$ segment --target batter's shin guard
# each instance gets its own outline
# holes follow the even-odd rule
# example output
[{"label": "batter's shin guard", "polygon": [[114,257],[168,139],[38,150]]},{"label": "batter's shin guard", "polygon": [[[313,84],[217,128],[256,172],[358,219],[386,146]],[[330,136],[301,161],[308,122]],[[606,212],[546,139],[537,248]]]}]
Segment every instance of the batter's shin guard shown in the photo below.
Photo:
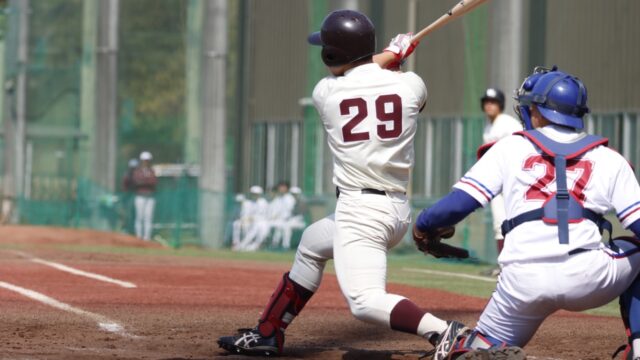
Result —
[{"label": "batter's shin guard", "polygon": [[281,352],[284,339],[284,331],[294,318],[297,316],[314,293],[296,283],[289,278],[288,272],[283,275],[283,278],[272,295],[267,305],[260,318],[258,326],[258,330],[263,337],[270,337],[275,335],[278,339],[278,344]]}]

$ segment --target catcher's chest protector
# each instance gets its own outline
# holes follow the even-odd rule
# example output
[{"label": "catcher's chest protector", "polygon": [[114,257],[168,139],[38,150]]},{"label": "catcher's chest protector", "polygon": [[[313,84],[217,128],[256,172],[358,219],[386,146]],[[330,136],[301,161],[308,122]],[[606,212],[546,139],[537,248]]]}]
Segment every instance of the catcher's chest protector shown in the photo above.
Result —
[{"label": "catcher's chest protector", "polygon": [[543,203],[542,208],[526,212],[504,222],[502,226],[502,231],[504,235],[520,224],[530,221],[541,220],[548,224],[554,224],[558,226],[559,243],[568,244],[569,231],[568,227],[569,223],[576,223],[586,219],[593,221],[599,226],[601,232],[607,229],[611,234],[611,225],[603,216],[585,208],[567,188],[567,161],[579,158],[588,151],[598,146],[608,144],[608,139],[599,136],[589,135],[573,143],[563,143],[557,142],[547,137],[538,130],[529,130],[515,133],[524,137],[533,143],[536,148],[543,154],[553,159],[555,168],[556,184],[556,191]]}]

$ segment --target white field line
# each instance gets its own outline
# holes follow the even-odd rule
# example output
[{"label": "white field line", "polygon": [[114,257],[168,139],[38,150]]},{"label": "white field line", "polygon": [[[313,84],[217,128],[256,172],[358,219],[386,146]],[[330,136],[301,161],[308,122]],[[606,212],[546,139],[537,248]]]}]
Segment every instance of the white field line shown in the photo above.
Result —
[{"label": "white field line", "polygon": [[0,280],[0,287],[17,293],[31,299],[61,310],[73,313],[74,314],[86,317],[97,322],[100,329],[127,337],[131,337],[131,335],[127,334],[122,326],[116,322],[102,315],[86,311],[72,306],[35,291],[17,286]]},{"label": "white field line", "polygon": [[402,268],[401,271],[420,273],[445,276],[462,278],[492,283],[496,283],[498,279],[466,274],[450,272],[433,270],[412,268]]},{"label": "white field line", "polygon": [[29,259],[30,261],[52,267],[61,271],[70,273],[75,275],[82,276],[96,280],[114,284],[126,288],[136,288],[137,286],[133,283],[119,280],[115,279],[102,275],[84,271],[67,266],[62,264],[41,259],[33,257]]},{"label": "white field line", "polygon": [[133,283],[119,280],[115,279],[102,275],[81,270],[70,267],[66,265],[42,259],[32,256],[29,254],[19,251],[13,251],[13,253],[17,254],[24,257],[30,261],[36,263],[51,267],[61,271],[70,273],[78,276],[82,276],[96,280],[114,284],[126,288],[136,288],[137,286]]}]

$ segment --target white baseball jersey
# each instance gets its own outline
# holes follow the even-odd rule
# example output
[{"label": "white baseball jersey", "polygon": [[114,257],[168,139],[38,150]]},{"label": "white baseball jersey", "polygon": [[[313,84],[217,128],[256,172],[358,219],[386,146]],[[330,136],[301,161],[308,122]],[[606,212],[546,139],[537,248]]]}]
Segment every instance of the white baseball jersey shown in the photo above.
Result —
[{"label": "white baseball jersey", "polygon": [[400,73],[381,69],[379,65],[372,63],[359,66],[348,71],[341,77],[328,76],[319,82],[313,92],[313,100],[328,135],[328,142],[334,157],[334,184],[342,189],[351,190],[370,188],[388,191],[406,192],[409,179],[409,173],[414,161],[413,141],[417,125],[417,116],[425,103],[427,95],[426,86],[420,77],[410,72]]},{"label": "white baseball jersey", "polygon": [[251,220],[265,218],[267,217],[268,209],[268,202],[263,198],[261,197],[254,200],[247,199],[243,201],[241,205],[240,218],[242,219]]},{"label": "white baseball jersey", "polygon": [[[541,155],[529,140],[520,135],[512,135],[496,143],[471,169],[454,187],[463,190],[472,196],[484,206],[497,194],[502,192],[504,196],[506,214],[509,219],[528,211],[540,208],[556,189],[555,172],[552,159]],[[585,208],[603,214],[614,208],[622,224],[625,228],[640,218],[640,188],[630,165],[622,156],[607,147],[599,146],[585,153],[581,159],[569,161],[567,165],[567,183],[570,190]],[[569,244],[559,245],[557,226],[544,224],[541,220],[523,223],[507,234],[504,249],[498,259],[502,265],[525,260],[529,261],[567,255],[568,251],[578,248],[596,248],[600,246],[601,236],[596,225],[587,219],[579,223],[569,225]],[[572,142],[584,135],[562,127],[551,125],[538,130],[555,141]]]},{"label": "white baseball jersey", "polygon": [[[488,120],[483,133],[483,140],[485,144],[492,143],[523,129],[521,122],[510,116],[503,113],[496,117],[493,122]],[[504,201],[501,194],[497,194],[491,202],[491,208],[493,223],[494,236],[496,240],[502,240],[503,236],[501,232],[501,224],[506,218],[504,207]]]},{"label": "white baseball jersey", "polygon": [[483,140],[485,144],[498,141],[499,140],[514,133],[515,132],[523,130],[521,122],[514,118],[509,115],[502,113],[496,117],[496,118],[493,122],[487,121],[487,125],[486,123],[483,134]]},{"label": "white baseball jersey", "polygon": [[269,204],[269,218],[279,220],[285,220],[290,218],[293,214],[293,212],[296,202],[295,198],[290,193],[286,193],[281,195],[276,196]]}]

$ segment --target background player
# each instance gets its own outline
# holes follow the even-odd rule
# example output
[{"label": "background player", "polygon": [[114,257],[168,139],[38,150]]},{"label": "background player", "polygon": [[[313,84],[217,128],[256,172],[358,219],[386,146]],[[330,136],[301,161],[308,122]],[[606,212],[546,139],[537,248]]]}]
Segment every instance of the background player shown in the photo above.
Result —
[{"label": "background player", "polygon": [[140,155],[140,163],[138,167],[134,169],[132,176],[132,184],[136,194],[134,199],[135,209],[135,228],[136,236],[145,240],[151,240],[152,233],[153,217],[155,206],[155,194],[157,183],[157,179],[154,171],[151,165],[152,155],[149,151],[143,151]]},{"label": "background player", "polygon": [[[488,88],[480,100],[482,109],[486,116],[487,120],[483,133],[483,144],[488,145],[492,144],[503,138],[523,129],[521,123],[510,115],[504,113],[505,101],[505,95],[500,89],[494,88]],[[491,210],[493,223],[494,237],[496,239],[497,253],[499,255],[503,248],[504,240],[501,230],[501,225],[506,218],[504,207],[504,201],[502,195],[498,193],[491,202]],[[500,270],[499,267],[485,272],[486,275],[497,276]]]},{"label": "background player", "polygon": [[472,348],[493,346],[499,348],[505,344],[525,346],[544,319],[558,309],[580,311],[601,306],[620,296],[622,315],[629,337],[625,358],[640,359],[640,283],[637,279],[640,268],[640,255],[637,238],[617,239],[606,245],[601,242],[601,231],[612,226],[601,215],[614,208],[623,226],[640,236],[640,188],[630,165],[620,154],[604,146],[606,139],[583,133],[583,115],[588,112],[586,88],[580,80],[555,69],[539,69],[526,79],[518,93],[519,113],[527,129],[538,129],[510,136],[496,143],[454,187],[452,192],[418,217],[414,230],[416,241],[428,251],[429,244],[437,243],[437,233],[448,229],[480,206],[484,206],[497,194],[504,193],[508,220],[504,223],[505,245],[499,259],[503,269],[496,290],[481,316],[475,332],[454,345],[460,353]]},{"label": "background player", "polygon": [[[417,125],[417,117],[425,104],[427,94],[425,84],[416,74],[395,72],[381,69],[372,59],[375,49],[375,28],[366,16],[356,11],[342,10],[329,14],[323,22],[321,31],[310,35],[309,43],[322,46],[322,59],[333,75],[321,80],[314,89],[313,100],[323,122],[334,157],[334,182],[337,187],[338,198],[335,214],[314,223],[304,231],[291,271],[285,274],[265,309],[256,328],[241,330],[239,335],[219,338],[218,345],[232,352],[260,355],[278,354],[282,352],[285,329],[319,287],[325,264],[333,257],[340,287],[354,316],[361,320],[389,327],[395,330],[421,335],[433,342],[440,336],[439,354],[445,355],[453,339],[466,328],[458,322],[448,323],[424,311],[402,296],[386,293],[386,251],[401,241],[411,221],[411,209],[405,193],[414,156],[413,141]],[[398,35],[387,50],[397,54],[395,65],[411,53],[410,35]]]},{"label": "background player", "polygon": [[[261,237],[266,237],[268,231],[264,230],[268,205],[267,201],[263,196],[264,190],[259,186],[255,185],[250,187],[249,192],[249,198],[242,199],[239,217],[233,223],[232,248],[234,250],[247,251],[252,250],[255,246],[256,250],[262,242]],[[257,248],[253,243],[258,243]]]}]

